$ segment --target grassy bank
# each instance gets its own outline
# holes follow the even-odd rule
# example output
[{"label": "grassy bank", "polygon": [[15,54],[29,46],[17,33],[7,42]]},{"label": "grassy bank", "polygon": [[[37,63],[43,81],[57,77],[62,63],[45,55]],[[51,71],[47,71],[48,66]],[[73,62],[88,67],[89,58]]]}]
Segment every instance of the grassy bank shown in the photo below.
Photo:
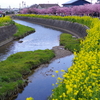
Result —
[{"label": "grassy bank", "polygon": [[15,39],[18,39],[24,37],[29,34],[36,31],[34,30],[36,29],[34,29],[30,27],[26,26],[16,23],[15,24],[17,28],[17,31],[14,35]]},{"label": "grassy bank", "polygon": [[79,38],[79,39],[72,36],[71,34],[64,33],[60,35],[60,45],[65,46],[65,49],[67,49],[72,52],[79,52],[80,50],[80,41],[83,39]]},{"label": "grassy bank", "polygon": [[8,57],[5,61],[1,61],[0,64],[1,69],[0,70],[0,100],[4,100],[7,97],[14,93],[14,91],[15,91],[23,84],[25,80],[24,81],[22,76],[25,75],[29,74],[32,71],[29,69],[34,69],[38,67],[40,65],[44,63],[48,63],[54,56],[54,55],[53,51],[49,50],[38,50],[36,51],[20,52],[12,55]]}]

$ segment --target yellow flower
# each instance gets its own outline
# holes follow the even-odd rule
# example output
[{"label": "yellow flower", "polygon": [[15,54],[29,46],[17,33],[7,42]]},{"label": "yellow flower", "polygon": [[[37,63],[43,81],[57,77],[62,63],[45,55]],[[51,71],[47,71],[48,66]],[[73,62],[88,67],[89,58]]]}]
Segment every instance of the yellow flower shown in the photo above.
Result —
[{"label": "yellow flower", "polygon": [[71,100],[77,100],[73,98],[72,98]]},{"label": "yellow flower", "polygon": [[95,98],[95,100],[100,100],[97,98]]},{"label": "yellow flower", "polygon": [[64,98],[65,96],[66,98],[66,94],[65,93],[62,94]]},{"label": "yellow flower", "polygon": [[77,95],[78,93],[78,91],[76,91],[75,90],[74,95]]},{"label": "yellow flower", "polygon": [[53,74],[52,77],[55,77]]},{"label": "yellow flower", "polygon": [[27,100],[35,100],[31,97],[27,98],[25,99]]},{"label": "yellow flower", "polygon": [[62,98],[62,95],[61,95],[58,97]]},{"label": "yellow flower", "polygon": [[56,79],[61,80],[63,79],[59,77]]},{"label": "yellow flower", "polygon": [[61,72],[65,72],[65,70],[61,70]]},{"label": "yellow flower", "polygon": [[56,69],[55,73],[59,73],[58,69],[57,71]]},{"label": "yellow flower", "polygon": [[54,84],[51,85],[54,86]]}]

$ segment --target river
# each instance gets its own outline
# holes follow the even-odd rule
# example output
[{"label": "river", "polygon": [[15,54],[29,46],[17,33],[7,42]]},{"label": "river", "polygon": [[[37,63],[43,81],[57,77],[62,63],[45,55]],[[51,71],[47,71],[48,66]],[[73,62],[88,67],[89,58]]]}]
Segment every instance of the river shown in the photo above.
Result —
[{"label": "river", "polygon": [[[45,65],[45,67],[41,67],[35,70],[33,74],[28,77],[29,83],[24,89],[21,93],[19,93],[17,97],[12,100],[24,100],[28,97],[33,97],[34,99],[35,100],[47,100],[48,96],[50,96],[54,87],[53,88],[52,84],[57,82],[56,81],[57,76],[60,76],[64,73],[60,72],[61,69],[66,70],[72,65],[73,54],[69,56],[63,57],[64,58],[57,59],[53,61],[48,65]],[[23,21],[19,20],[13,20],[16,22],[20,24],[21,24],[35,28],[36,32],[33,33],[19,40],[18,40],[11,42],[4,46],[0,47],[0,61],[5,60],[9,55],[22,51],[32,51],[40,49],[44,50],[45,49],[52,49],[52,47],[57,46],[59,46],[59,39],[60,35],[62,32],[55,30],[39,25]],[[59,71],[58,75],[54,72],[57,70]],[[56,77],[53,78],[52,75],[55,75]],[[24,41],[21,43],[19,43],[19,41]]]},{"label": "river", "polygon": [[[35,28],[35,31],[37,31],[23,38],[18,41],[18,40],[11,42],[4,46],[0,47],[0,61],[4,60],[10,55],[18,52],[25,51],[32,51],[40,49],[42,50],[47,49],[52,49],[52,47],[60,45],[59,44],[59,35],[62,33],[59,31],[55,30],[41,26],[41,25],[34,24],[27,22],[19,20],[14,20],[14,21],[23,25],[29,26],[30,27]],[[19,43],[19,41],[24,41],[21,43]]]}]

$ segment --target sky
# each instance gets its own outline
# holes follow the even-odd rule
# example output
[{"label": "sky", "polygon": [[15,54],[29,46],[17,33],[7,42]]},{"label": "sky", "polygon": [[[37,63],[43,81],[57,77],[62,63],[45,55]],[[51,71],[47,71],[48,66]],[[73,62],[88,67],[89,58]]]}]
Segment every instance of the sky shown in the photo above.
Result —
[{"label": "sky", "polygon": [[[17,8],[22,7],[22,3],[23,1],[26,6],[27,7],[28,7],[34,4],[43,4],[46,3],[44,4],[51,3],[55,3],[61,5],[59,6],[63,6],[61,4],[65,3],[71,0],[0,0],[0,8]],[[94,3],[98,0],[92,0],[93,4]],[[90,2],[92,1],[90,0],[85,0]]]}]

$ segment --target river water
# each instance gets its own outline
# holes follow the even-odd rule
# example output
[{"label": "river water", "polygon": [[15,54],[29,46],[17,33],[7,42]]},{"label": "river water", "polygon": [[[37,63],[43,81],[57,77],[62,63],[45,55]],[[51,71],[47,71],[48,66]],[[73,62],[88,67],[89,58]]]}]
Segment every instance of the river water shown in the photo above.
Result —
[{"label": "river water", "polygon": [[[23,25],[29,26],[30,27],[35,28],[36,32],[33,33],[23,38],[18,41],[19,40],[11,42],[4,46],[0,47],[0,61],[4,60],[10,55],[18,52],[25,51],[32,51],[40,49],[42,50],[47,49],[52,49],[52,47],[60,45],[59,44],[59,35],[62,33],[59,31],[55,30],[41,26],[41,25],[34,24],[27,22],[19,20],[14,20],[14,21]],[[21,43],[19,43],[19,41],[24,41]]]},{"label": "river water", "polygon": [[[52,84],[57,82],[56,81],[57,76],[61,76],[64,73],[60,72],[61,69],[66,70],[72,65],[72,63],[73,55],[69,55],[71,56],[68,56],[52,61],[49,65],[45,65],[45,67],[41,67],[35,70],[33,74],[28,77],[29,81],[29,83],[24,89],[21,93],[19,93],[17,97],[12,100],[24,100],[28,97],[32,97],[36,100],[47,100],[48,96],[50,96],[54,87],[53,88]],[[29,26],[33,28],[35,28],[36,32],[33,33],[19,40],[18,40],[11,42],[4,46],[0,47],[0,61],[4,60],[10,55],[19,52],[28,51],[32,51],[40,49],[44,50],[45,49],[52,49],[52,47],[57,46],[59,46],[59,39],[60,35],[62,32],[45,27],[43,27],[43,26],[31,23],[19,20],[13,20],[16,22],[23,25]],[[60,71],[59,72],[59,74],[57,75],[55,73],[56,70]],[[52,75],[55,75],[56,77],[53,78]],[[24,41],[21,43],[19,43],[19,41]]]}]

